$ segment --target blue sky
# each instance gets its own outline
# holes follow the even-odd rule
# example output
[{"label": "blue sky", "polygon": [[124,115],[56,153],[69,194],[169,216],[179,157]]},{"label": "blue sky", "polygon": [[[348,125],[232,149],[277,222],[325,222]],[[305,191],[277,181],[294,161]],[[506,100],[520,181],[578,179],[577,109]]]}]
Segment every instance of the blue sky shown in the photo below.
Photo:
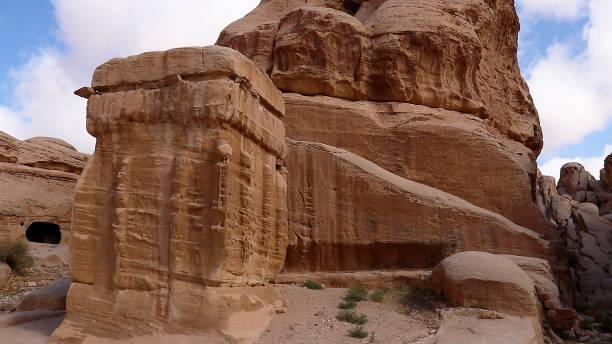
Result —
[{"label": "blue sky", "polygon": [[5,1],[0,4],[0,42],[2,42],[0,60],[0,104],[8,104],[11,96],[9,78],[9,73],[12,68],[25,64],[38,48],[52,45],[61,46],[61,42],[55,39],[55,33],[57,29],[52,4],[46,0],[32,0],[28,1]]},{"label": "blue sky", "polygon": [[[0,2],[0,130],[21,139],[42,135],[60,137],[70,142],[82,151],[91,152],[95,141],[85,132],[85,102],[71,94],[73,90],[88,83],[94,68],[108,59],[117,56],[125,56],[150,50],[161,50],[179,46],[213,44],[220,30],[227,24],[241,17],[258,4],[259,0],[233,0],[231,7],[215,2],[195,0],[107,0],[103,2],[91,0],[25,0]],[[580,161],[597,177],[605,152],[612,152],[612,74],[608,61],[612,61],[612,25],[608,19],[612,12],[612,0],[516,0],[521,26],[519,45],[519,61],[523,75],[528,82],[539,112],[544,132],[545,147],[539,159],[540,167],[544,174],[557,176],[560,165],[570,160]]]}]

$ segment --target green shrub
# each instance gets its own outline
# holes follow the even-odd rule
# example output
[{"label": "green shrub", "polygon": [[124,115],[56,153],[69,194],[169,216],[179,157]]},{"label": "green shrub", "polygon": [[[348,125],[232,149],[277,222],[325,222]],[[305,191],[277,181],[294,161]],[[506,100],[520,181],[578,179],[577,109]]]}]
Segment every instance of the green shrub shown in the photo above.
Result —
[{"label": "green shrub", "polygon": [[360,285],[356,285],[349,288],[343,299],[346,301],[349,301],[358,302],[367,300],[368,296],[368,291],[364,286]]},{"label": "green shrub", "polygon": [[364,331],[362,326],[358,326],[348,331],[349,336],[353,338],[363,338],[367,337],[368,333],[365,331]]},{"label": "green shrub", "polygon": [[21,274],[25,272],[25,270],[33,265],[34,261],[33,257],[29,253],[29,247],[27,243],[21,240],[15,241],[6,241],[0,242],[0,261],[4,262],[11,267],[11,269]]},{"label": "green shrub", "polygon": [[375,343],[375,333],[373,330],[369,339],[369,343]]},{"label": "green shrub", "polygon": [[466,306],[469,308],[487,309],[486,305],[479,301],[472,301]]},{"label": "green shrub", "polygon": [[339,312],[336,317],[338,320],[354,324],[361,325],[365,324],[367,321],[367,316],[364,314],[357,314],[356,312],[352,311],[345,311],[347,310]]},{"label": "green shrub", "polygon": [[371,300],[375,302],[382,302],[386,293],[388,292],[388,288],[383,287],[379,287],[381,288],[378,288],[374,291],[370,293],[369,298]]},{"label": "green shrub", "polygon": [[307,281],[301,284],[300,286],[303,287],[314,290],[321,290],[325,288],[319,283],[311,280],[307,280]]},{"label": "green shrub", "polygon": [[353,301],[342,301],[338,306],[338,308],[343,309],[351,309],[355,307],[356,307],[357,303]]}]

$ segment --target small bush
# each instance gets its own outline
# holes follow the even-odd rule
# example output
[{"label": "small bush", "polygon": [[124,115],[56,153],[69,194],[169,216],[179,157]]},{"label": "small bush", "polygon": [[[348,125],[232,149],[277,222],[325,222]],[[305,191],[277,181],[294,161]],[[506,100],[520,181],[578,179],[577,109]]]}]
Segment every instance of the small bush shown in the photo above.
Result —
[{"label": "small bush", "polygon": [[574,267],[577,265],[578,261],[578,257],[575,251],[569,251],[567,255],[568,263],[568,264],[570,267]]},{"label": "small bush", "polygon": [[349,301],[358,302],[367,300],[368,296],[368,290],[364,287],[361,285],[356,285],[349,288],[343,299],[346,301]]},{"label": "small bush", "polygon": [[347,322],[353,324],[362,325],[366,323],[367,321],[367,316],[364,314],[359,314],[359,316],[356,312],[352,311],[341,311],[341,312],[337,314],[336,318],[341,321]]},{"label": "small bush", "polygon": [[4,262],[11,267],[11,269],[21,274],[25,272],[25,270],[33,265],[34,261],[33,257],[29,253],[29,247],[27,243],[21,240],[15,241],[8,241],[0,242],[0,261]]},{"label": "small bush", "polygon": [[351,309],[355,307],[356,307],[357,303],[353,301],[342,301],[338,306],[338,308],[343,309]]},{"label": "small bush", "polygon": [[369,339],[369,343],[375,343],[375,333],[373,330]]},{"label": "small bush", "polygon": [[482,302],[476,301],[472,301],[466,306],[469,308],[487,309],[486,304],[485,306]]},{"label": "small bush", "polygon": [[378,288],[374,291],[370,293],[369,298],[371,300],[375,302],[382,302],[386,293],[388,292],[388,288],[383,287],[379,287],[381,288]]},{"label": "small bush", "polygon": [[348,331],[349,336],[353,338],[363,338],[367,337],[368,333],[365,331],[364,331],[362,326],[358,326]]},{"label": "small bush", "polygon": [[307,281],[301,284],[300,286],[303,287],[314,290],[321,290],[325,288],[319,283],[311,280],[307,280]]}]

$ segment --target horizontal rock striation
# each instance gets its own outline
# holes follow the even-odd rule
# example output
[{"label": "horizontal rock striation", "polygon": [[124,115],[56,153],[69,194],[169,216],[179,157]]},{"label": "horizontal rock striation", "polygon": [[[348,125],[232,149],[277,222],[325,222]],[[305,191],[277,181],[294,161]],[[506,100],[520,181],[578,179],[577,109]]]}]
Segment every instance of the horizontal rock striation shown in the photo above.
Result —
[{"label": "horizontal rock striation", "polygon": [[[114,59],[99,67],[94,74],[87,109],[87,129],[97,140],[96,150],[76,190],[71,255],[72,286],[68,295],[67,320],[53,337],[58,342],[72,338],[82,339],[92,336],[123,338],[169,333],[197,335],[208,333],[240,339],[239,331],[232,328],[243,321],[252,322],[251,327],[265,326],[278,296],[266,287],[251,289],[246,287],[266,284],[283,266],[287,240],[286,181],[283,159],[286,149],[282,118],[284,111],[283,99],[266,76],[240,53],[224,47],[195,47],[148,53],[123,59]],[[231,318],[239,312],[240,321]]]},{"label": "horizontal rock striation", "polygon": [[[88,155],[77,151],[70,144],[58,139],[43,137],[37,137],[21,141],[0,131],[0,240],[14,240],[26,237],[28,227],[37,222],[56,224],[62,233],[67,234],[71,226],[72,206],[75,186],[81,172],[87,163]],[[62,242],[68,243],[69,235],[63,235]]]}]

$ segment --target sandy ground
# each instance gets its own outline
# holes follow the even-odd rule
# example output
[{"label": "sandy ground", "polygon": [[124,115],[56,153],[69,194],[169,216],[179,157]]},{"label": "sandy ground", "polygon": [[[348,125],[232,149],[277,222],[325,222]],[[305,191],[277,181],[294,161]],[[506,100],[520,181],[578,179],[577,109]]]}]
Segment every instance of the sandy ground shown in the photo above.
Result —
[{"label": "sandy ground", "polygon": [[64,314],[58,316],[24,323],[8,327],[0,327],[0,344],[46,344],[53,331],[57,328],[64,318]]},{"label": "sandy ground", "polygon": [[[429,336],[430,332],[435,331],[436,324],[427,317],[418,317],[416,313],[409,315],[401,312],[401,307],[396,303],[387,299],[381,303],[369,301],[360,302],[354,310],[367,315],[368,321],[363,327],[368,333],[368,337],[361,339],[352,338],[348,336],[348,332],[354,325],[337,320],[336,316],[340,310],[336,307],[347,290],[342,288],[327,288],[323,290],[311,290],[297,286],[287,285],[276,285],[279,290],[288,303],[285,313],[278,314],[271,322],[268,328],[255,343],[260,344],[301,344],[324,343],[328,344],[355,343],[382,343],[389,344],[412,343]],[[374,333],[374,340],[371,342],[371,333]]]},{"label": "sandy ground", "polygon": [[[361,339],[350,338],[347,331],[357,326],[336,320],[336,316],[341,310],[336,307],[346,292],[345,288],[327,288],[323,290],[311,290],[294,285],[275,285],[287,302],[283,312],[277,314],[271,322],[269,326],[255,343],[260,344],[303,344],[323,343],[327,344],[360,343],[383,343],[388,344],[417,343],[433,334],[439,323],[436,313],[422,313],[415,311],[408,313],[396,302],[392,300],[392,293],[387,294],[383,303],[368,301],[360,302],[354,310],[358,313],[367,315],[368,321],[363,327],[368,333],[368,337]],[[0,328],[0,344],[46,344],[50,335],[59,325],[65,316],[64,315],[25,323],[9,327]]]}]

